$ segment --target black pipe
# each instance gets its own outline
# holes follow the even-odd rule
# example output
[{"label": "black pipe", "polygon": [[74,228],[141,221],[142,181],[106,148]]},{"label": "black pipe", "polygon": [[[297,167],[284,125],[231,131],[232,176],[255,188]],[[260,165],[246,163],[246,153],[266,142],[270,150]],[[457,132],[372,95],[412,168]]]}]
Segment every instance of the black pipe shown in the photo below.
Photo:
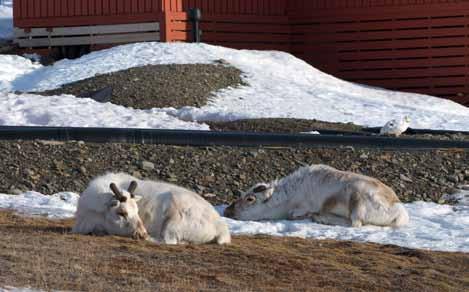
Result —
[{"label": "black pipe", "polygon": [[[422,129],[418,129],[408,128],[405,132],[405,134],[420,134],[441,135],[452,135],[456,134],[468,135],[469,137],[469,131],[465,131],[447,130],[440,130]],[[365,132],[372,133],[379,133],[381,128],[382,127],[370,127],[366,128],[362,128],[361,130]]]},{"label": "black pipe", "polygon": [[183,130],[132,129],[114,128],[84,128],[62,127],[36,127],[0,126],[0,140],[37,140],[78,141],[102,143],[112,142],[117,143],[150,144],[182,145],[199,146],[267,146],[336,147],[349,146],[369,148],[400,149],[447,149],[452,148],[469,149],[469,141],[426,140],[422,139],[396,138],[377,136],[324,135],[304,134],[282,134],[260,133],[203,131]]},{"label": "black pipe", "polygon": [[192,36],[193,42],[197,43],[201,43],[201,38],[202,32],[200,28],[200,22],[202,18],[202,14],[200,9],[196,8],[192,8],[188,11],[190,22],[191,20],[192,26]]}]

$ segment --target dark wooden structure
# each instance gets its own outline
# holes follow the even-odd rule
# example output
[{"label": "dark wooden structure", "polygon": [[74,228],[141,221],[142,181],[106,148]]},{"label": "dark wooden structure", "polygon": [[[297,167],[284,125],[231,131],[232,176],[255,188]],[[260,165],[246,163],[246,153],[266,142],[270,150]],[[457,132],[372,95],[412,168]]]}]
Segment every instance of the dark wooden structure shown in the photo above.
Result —
[{"label": "dark wooden structure", "polygon": [[[187,11],[191,8],[201,8],[203,15],[202,26],[204,42],[236,48],[279,50],[287,51],[303,59],[319,69],[347,80],[392,89],[436,95],[469,105],[469,0],[170,0],[14,0],[14,25],[26,32],[34,28],[43,28],[53,31],[55,27],[85,26],[148,23],[158,23],[158,39],[162,41],[187,41],[191,40]],[[147,33],[139,30],[138,34]]]}]

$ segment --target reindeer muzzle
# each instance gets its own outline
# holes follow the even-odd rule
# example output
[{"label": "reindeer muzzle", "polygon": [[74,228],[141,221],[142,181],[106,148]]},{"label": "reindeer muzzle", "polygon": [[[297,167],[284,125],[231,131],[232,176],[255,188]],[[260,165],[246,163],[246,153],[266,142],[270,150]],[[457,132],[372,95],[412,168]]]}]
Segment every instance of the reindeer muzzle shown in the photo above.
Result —
[{"label": "reindeer muzzle", "polygon": [[224,217],[233,218],[235,214],[235,202],[231,203],[224,211]]},{"label": "reindeer muzzle", "polygon": [[137,229],[134,233],[132,237],[136,240],[147,240],[149,237],[148,233],[145,227],[142,222],[140,222]]}]

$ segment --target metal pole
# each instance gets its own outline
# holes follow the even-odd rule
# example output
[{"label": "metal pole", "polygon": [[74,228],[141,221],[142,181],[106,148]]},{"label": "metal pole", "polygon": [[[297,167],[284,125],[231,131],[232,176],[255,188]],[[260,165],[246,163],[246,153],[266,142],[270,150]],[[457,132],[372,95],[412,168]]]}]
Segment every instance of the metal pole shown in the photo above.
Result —
[{"label": "metal pole", "polygon": [[189,10],[189,18],[192,23],[192,41],[196,43],[200,43],[201,42],[201,38],[202,32],[200,28],[200,22],[202,18],[202,14],[200,9],[198,8],[193,8]]}]

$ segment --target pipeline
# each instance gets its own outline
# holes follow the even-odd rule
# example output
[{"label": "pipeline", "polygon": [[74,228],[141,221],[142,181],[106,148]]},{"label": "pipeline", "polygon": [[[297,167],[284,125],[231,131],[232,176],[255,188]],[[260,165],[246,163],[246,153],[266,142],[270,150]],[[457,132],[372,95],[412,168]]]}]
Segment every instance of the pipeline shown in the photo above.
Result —
[{"label": "pipeline", "polygon": [[[414,135],[416,134],[420,134],[441,135],[456,135],[460,134],[469,136],[469,131],[464,131],[444,130],[440,130],[422,129],[418,129],[408,128],[405,133]],[[360,129],[364,132],[370,133],[374,133],[376,134],[380,132],[381,127],[369,127]]]},{"label": "pipeline", "polygon": [[396,138],[376,136],[332,135],[255,133],[243,132],[225,132],[181,130],[138,129],[116,128],[86,128],[64,127],[41,127],[19,126],[0,126],[0,140],[44,140],[67,141],[79,141],[99,143],[120,143],[177,145],[194,146],[244,146],[248,147],[263,146],[310,147],[340,147],[349,146],[367,148],[423,150],[428,149],[449,149],[454,148],[469,149],[469,141],[426,140],[424,139]]}]

